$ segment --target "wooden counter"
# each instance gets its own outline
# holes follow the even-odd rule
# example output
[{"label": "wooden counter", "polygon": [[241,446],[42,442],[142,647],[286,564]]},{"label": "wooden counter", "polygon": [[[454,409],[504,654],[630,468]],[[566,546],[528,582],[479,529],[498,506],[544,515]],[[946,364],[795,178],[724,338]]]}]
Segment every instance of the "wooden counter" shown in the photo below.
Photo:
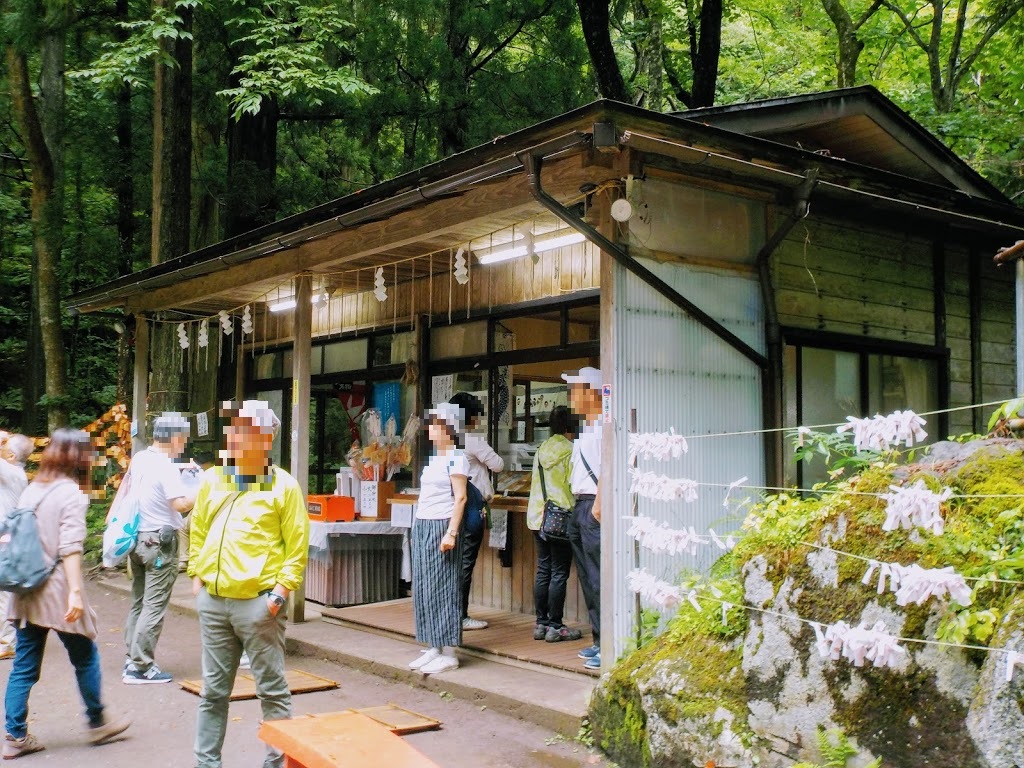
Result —
[{"label": "wooden counter", "polygon": [[[509,544],[511,552],[511,567],[503,567],[499,555],[499,550],[489,547],[486,536],[475,567],[470,599],[471,605],[530,615],[535,614],[533,593],[536,565],[536,546],[533,532],[526,526],[527,497],[495,496],[491,503],[492,509],[509,510],[508,526]],[[573,566],[568,580],[564,619],[568,623],[587,623],[589,619],[584,598]],[[418,500],[417,494],[397,494],[388,498],[388,504],[415,504]]]}]

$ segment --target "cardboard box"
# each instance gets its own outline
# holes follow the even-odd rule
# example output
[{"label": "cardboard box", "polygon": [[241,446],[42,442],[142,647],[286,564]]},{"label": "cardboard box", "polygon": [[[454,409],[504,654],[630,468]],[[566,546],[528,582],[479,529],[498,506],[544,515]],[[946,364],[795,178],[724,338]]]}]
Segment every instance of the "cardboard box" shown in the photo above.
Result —
[{"label": "cardboard box", "polygon": [[311,521],[324,522],[354,521],[356,517],[355,508],[355,500],[351,497],[336,495],[308,495],[307,500],[307,509]]},{"label": "cardboard box", "polygon": [[395,483],[386,481],[360,481],[360,502],[359,513],[361,518],[390,519],[390,509],[387,500],[395,495]]}]

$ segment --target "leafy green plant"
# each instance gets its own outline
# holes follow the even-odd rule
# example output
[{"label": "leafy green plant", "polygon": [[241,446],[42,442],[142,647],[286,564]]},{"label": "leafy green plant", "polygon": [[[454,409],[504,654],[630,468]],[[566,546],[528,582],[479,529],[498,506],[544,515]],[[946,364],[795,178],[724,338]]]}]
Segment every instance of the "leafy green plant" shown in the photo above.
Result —
[{"label": "leafy green plant", "polygon": [[1016,398],[1006,402],[994,411],[990,417],[988,422],[987,429],[991,433],[996,426],[1002,421],[1007,421],[1013,418],[1019,418],[1024,407],[1024,398]]},{"label": "leafy green plant", "polygon": [[[818,764],[804,762],[794,765],[793,768],[846,768],[849,759],[857,755],[858,751],[852,744],[841,729],[832,729],[826,730],[819,727],[817,737],[818,744],[824,763]],[[866,766],[866,768],[881,768],[882,758],[877,758]]]},{"label": "leafy green plant", "polygon": [[789,433],[795,449],[794,456],[797,461],[810,463],[817,457],[821,457],[828,469],[833,482],[838,480],[841,476],[855,474],[879,461],[883,454],[873,451],[859,451],[854,445],[848,433],[807,431],[797,431]]}]

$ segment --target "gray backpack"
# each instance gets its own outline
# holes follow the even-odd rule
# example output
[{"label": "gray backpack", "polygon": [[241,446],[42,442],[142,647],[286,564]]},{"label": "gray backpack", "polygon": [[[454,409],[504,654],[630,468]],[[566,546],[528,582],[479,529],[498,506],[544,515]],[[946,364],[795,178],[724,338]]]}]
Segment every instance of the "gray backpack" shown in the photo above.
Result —
[{"label": "gray backpack", "polygon": [[0,523],[0,591],[22,594],[34,591],[44,584],[60,561],[51,559],[45,552],[38,531],[36,509],[50,492],[51,487],[34,507],[20,507],[10,512]]}]

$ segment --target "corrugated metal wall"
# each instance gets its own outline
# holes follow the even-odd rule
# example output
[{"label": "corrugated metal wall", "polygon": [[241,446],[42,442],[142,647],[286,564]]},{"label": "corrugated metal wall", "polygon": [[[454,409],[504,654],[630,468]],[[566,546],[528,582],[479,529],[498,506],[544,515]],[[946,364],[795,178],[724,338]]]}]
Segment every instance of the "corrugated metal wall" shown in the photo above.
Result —
[{"label": "corrugated metal wall", "polygon": [[[630,409],[636,407],[639,432],[675,430],[683,436],[762,429],[761,373],[757,366],[618,264],[614,274],[614,340],[616,367],[613,378],[605,374],[605,382],[614,381],[612,408],[616,434],[615,481],[613,618],[603,620],[605,636],[611,634],[617,656],[635,634],[635,598],[624,577],[633,567],[633,541],[626,534],[631,507],[627,462]],[[754,275],[727,270],[642,260],[649,269],[754,348],[764,352],[763,316],[759,285]],[[765,485],[764,452],[762,435],[690,439],[688,453],[680,460],[668,462],[641,461],[639,469],[675,477],[726,485],[746,475],[750,485]],[[743,516],[723,507],[726,488],[700,487],[698,501],[666,503],[639,499],[639,513],[667,523],[672,527],[693,526],[698,532],[735,530]],[[659,578],[675,581],[683,570],[706,570],[718,556],[718,551],[703,547],[696,557],[657,555],[642,549],[640,565]]]}]

